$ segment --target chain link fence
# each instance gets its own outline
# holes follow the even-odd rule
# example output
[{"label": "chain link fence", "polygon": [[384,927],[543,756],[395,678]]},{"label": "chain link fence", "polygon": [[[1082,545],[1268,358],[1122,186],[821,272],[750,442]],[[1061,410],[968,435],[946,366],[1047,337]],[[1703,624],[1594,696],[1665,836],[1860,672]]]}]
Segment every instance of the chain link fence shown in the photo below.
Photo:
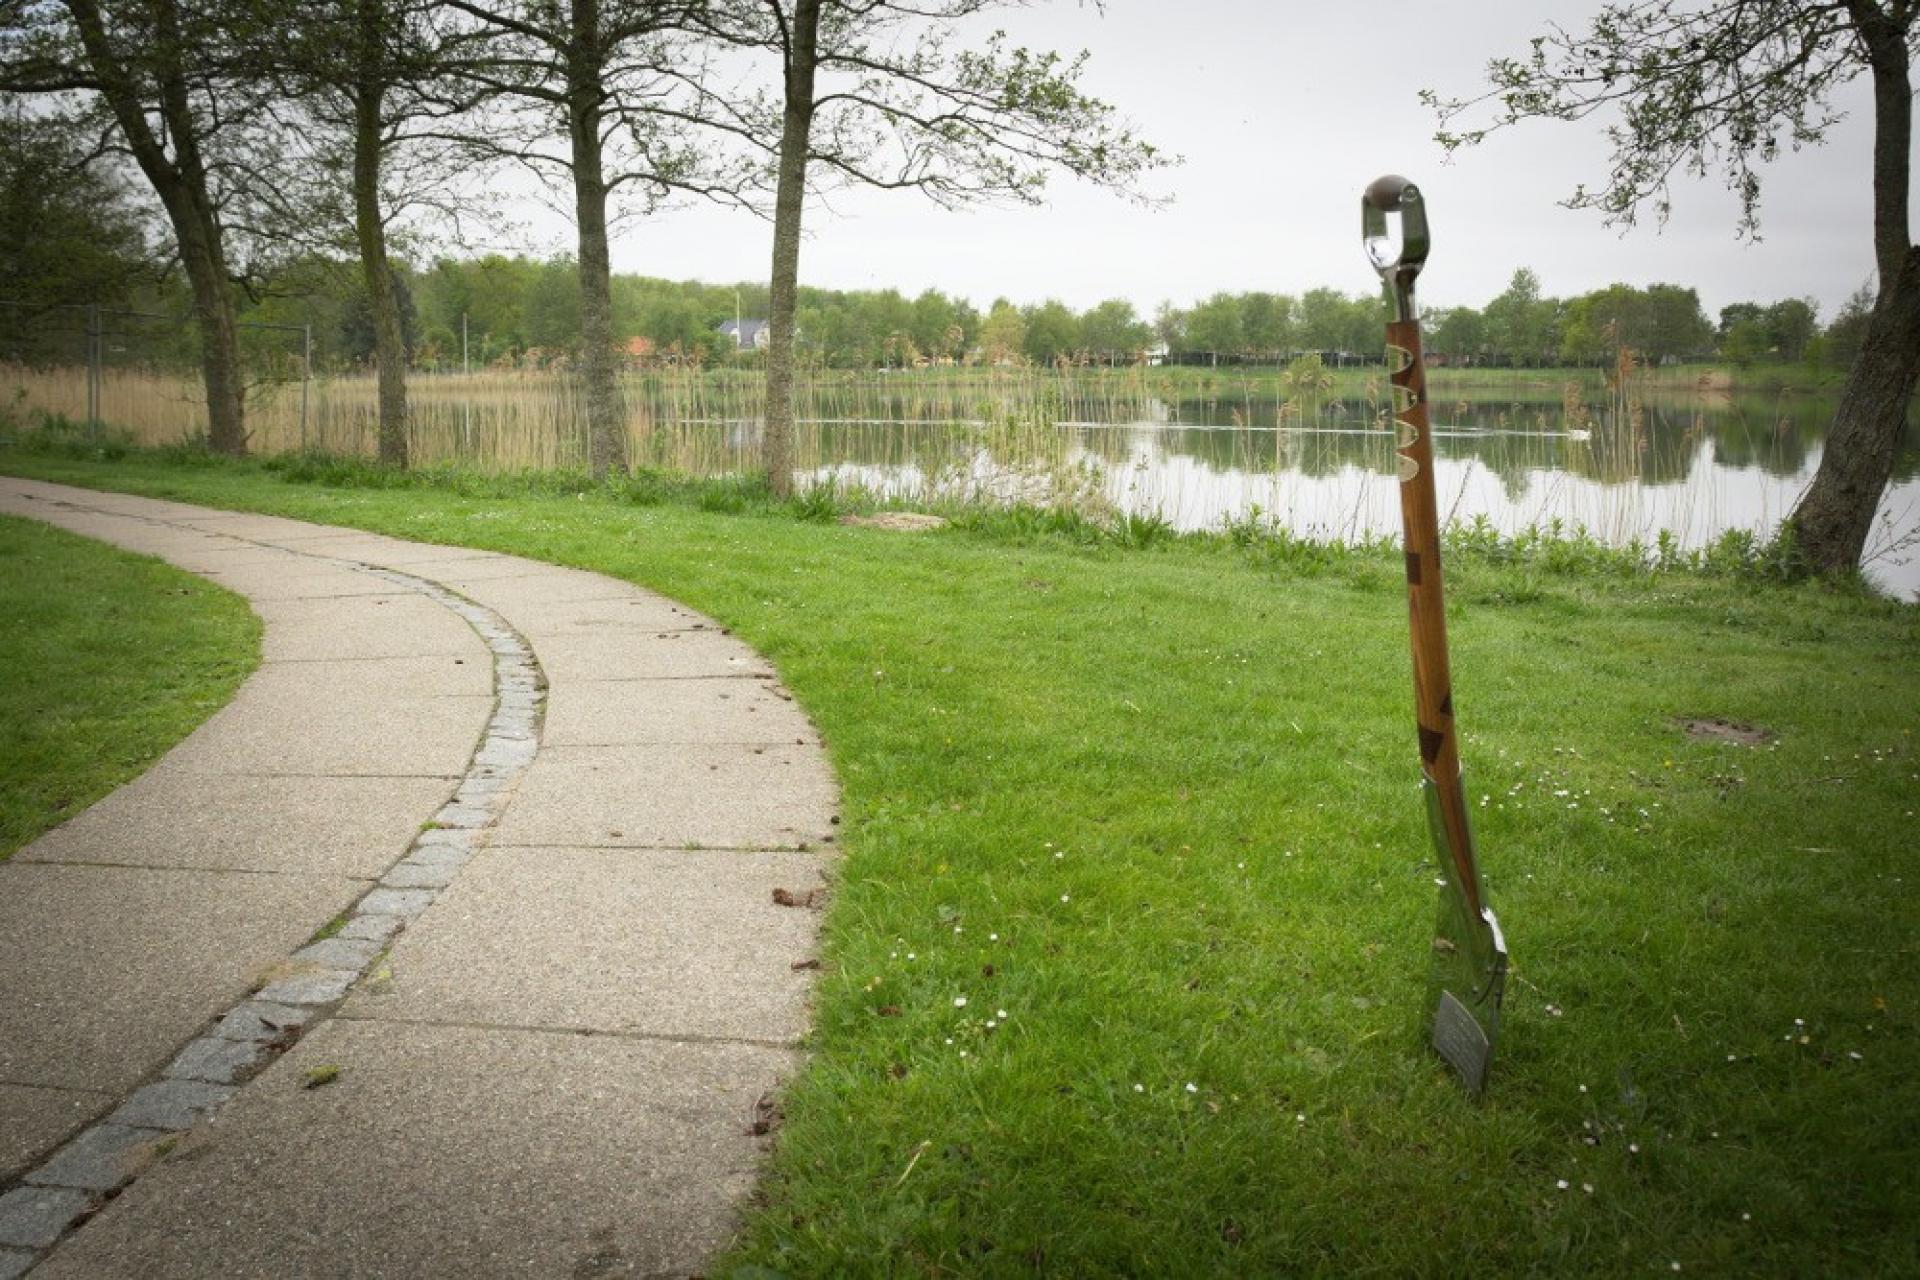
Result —
[{"label": "chain link fence", "polygon": [[[204,438],[208,428],[198,326],[192,316],[81,303],[0,300],[0,413],[19,422],[56,419],[84,429],[90,439],[122,438],[144,445],[175,444]],[[315,394],[310,325],[240,322],[241,367],[246,386],[250,441],[271,448],[304,447],[311,424]]]}]

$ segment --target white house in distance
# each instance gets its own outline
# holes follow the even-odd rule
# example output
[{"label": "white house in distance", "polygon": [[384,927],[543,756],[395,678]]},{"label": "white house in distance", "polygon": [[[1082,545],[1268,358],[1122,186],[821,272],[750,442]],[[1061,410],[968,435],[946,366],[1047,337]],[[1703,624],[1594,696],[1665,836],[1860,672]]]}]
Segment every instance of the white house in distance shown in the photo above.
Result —
[{"label": "white house in distance", "polygon": [[718,332],[724,336],[733,338],[738,350],[765,350],[770,343],[771,335],[769,322],[760,319],[727,320],[718,326]]}]

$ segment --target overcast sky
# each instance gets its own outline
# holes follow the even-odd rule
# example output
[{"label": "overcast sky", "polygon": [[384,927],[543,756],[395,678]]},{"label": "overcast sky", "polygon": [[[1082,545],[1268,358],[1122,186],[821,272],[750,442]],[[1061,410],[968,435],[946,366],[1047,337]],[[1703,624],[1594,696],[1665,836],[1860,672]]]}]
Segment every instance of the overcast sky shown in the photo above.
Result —
[{"label": "overcast sky", "polygon": [[[1788,156],[1767,170],[1761,243],[1735,242],[1736,203],[1717,181],[1677,188],[1674,215],[1663,231],[1647,224],[1623,237],[1593,214],[1557,206],[1579,182],[1604,178],[1606,154],[1600,123],[1534,122],[1443,164],[1432,115],[1415,97],[1422,86],[1461,96],[1480,88],[1489,56],[1520,52],[1551,18],[1579,25],[1599,0],[1483,0],[1451,5],[1382,0],[1335,6],[1296,0],[1108,0],[1104,16],[1069,0],[1000,13],[994,24],[1028,47],[1091,52],[1087,88],[1121,108],[1152,141],[1186,160],[1154,183],[1173,203],[1150,211],[1056,178],[1046,207],[943,213],[912,193],[850,193],[810,207],[801,282],[832,288],[939,288],[984,304],[1001,294],[1023,303],[1056,296],[1077,308],[1123,296],[1148,314],[1163,298],[1185,304],[1217,290],[1299,292],[1326,284],[1353,293],[1374,287],[1358,239],[1358,192],[1380,172],[1401,171],[1426,190],[1435,244],[1421,286],[1428,304],[1484,304],[1520,265],[1534,268],[1549,294],[1566,296],[1615,282],[1694,285],[1710,314],[1728,302],[1811,296],[1825,319],[1870,276],[1870,100],[1865,76],[1847,89],[1842,104],[1851,114],[1823,147]],[[612,248],[616,271],[717,281],[765,278],[771,245],[768,228],[750,217],[701,207],[624,224]],[[551,219],[536,224],[561,248],[566,227]]]}]

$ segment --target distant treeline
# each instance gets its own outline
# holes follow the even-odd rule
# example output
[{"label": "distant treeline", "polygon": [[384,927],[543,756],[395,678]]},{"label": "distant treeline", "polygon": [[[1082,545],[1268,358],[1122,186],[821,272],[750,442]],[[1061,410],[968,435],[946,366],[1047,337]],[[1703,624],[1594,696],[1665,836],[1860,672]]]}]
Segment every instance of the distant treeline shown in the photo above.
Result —
[{"label": "distant treeline", "polygon": [[[1308,351],[1341,360],[1376,359],[1385,315],[1382,297],[1320,288],[1296,296],[1269,292],[1217,293],[1188,307],[1164,302],[1150,318],[1121,298],[1079,312],[1054,299],[1022,305],[1001,297],[984,307],[935,289],[910,297],[896,291],[801,288],[797,345],[803,363],[834,369],[904,368],[933,363],[1278,364]],[[1565,300],[1542,295],[1536,274],[1523,268],[1486,307],[1435,307],[1424,316],[1429,354],[1452,365],[1529,366],[1607,363],[1624,347],[1648,361],[1810,362],[1843,368],[1857,349],[1872,296],[1862,292],[1823,328],[1813,303],[1800,299],[1734,304],[1710,321],[1690,287],[1618,285]],[[547,367],[571,362],[581,343],[580,295],[572,259],[493,255],[395,269],[409,359],[416,368]],[[747,364],[759,358],[720,330],[727,321],[765,318],[768,288],[761,281],[727,285],[615,274],[612,295],[615,339],[631,363]],[[316,365],[338,369],[368,364],[375,344],[371,310],[355,273],[344,263],[315,259],[296,264],[253,290],[240,309],[242,322],[293,327],[248,332],[248,347],[292,352],[291,329],[311,325]],[[19,292],[37,305],[0,309],[0,359],[59,359],[82,341],[80,311],[48,312],[43,304],[92,297],[113,308],[186,316],[190,303],[182,281],[122,271],[104,291],[97,275],[67,291],[44,276]],[[192,360],[195,339],[189,325],[108,320],[125,358]]]},{"label": "distant treeline", "polygon": [[[935,289],[909,297],[898,290],[799,290],[799,353],[818,367],[858,369],[938,363],[1129,364],[1152,358],[1181,363],[1281,363],[1303,352],[1370,360],[1377,355],[1385,315],[1382,297],[1320,288],[1297,296],[1268,292],[1218,293],[1187,307],[1165,302],[1148,318],[1126,299],[1112,299],[1080,312],[1056,300],[1020,304],[1001,297],[984,307]],[[1543,296],[1535,273],[1522,269],[1486,307],[1431,307],[1425,318],[1429,351],[1451,363],[1534,366],[1609,363],[1622,347],[1649,361],[1723,359],[1741,363],[1814,361],[1843,368],[1855,352],[1872,297],[1859,294],[1824,328],[1814,303],[1800,299],[1728,305],[1711,321],[1691,287],[1618,285],[1566,299]],[[571,260],[498,256],[440,260],[426,270],[401,273],[413,360],[423,368],[459,366],[463,316],[470,364],[541,363],[566,356],[580,341],[579,305]],[[737,317],[751,322],[767,314],[764,283],[714,284],[615,274],[613,296],[615,334],[637,362],[684,360],[706,364],[755,359],[719,328]],[[344,272],[342,290],[280,301],[279,310],[335,317],[325,350],[337,360],[362,361],[372,352],[365,307]]]},{"label": "distant treeline", "polygon": [[[807,366],[838,369],[902,368],[928,363],[1277,364],[1309,351],[1338,361],[1378,358],[1386,307],[1382,295],[1321,288],[1300,293],[1220,292],[1185,307],[1166,301],[1149,317],[1121,298],[1079,312],[1058,301],[978,303],[934,289],[909,297],[898,291],[798,289],[796,355]],[[0,360],[67,361],[85,358],[85,302],[163,318],[107,317],[102,348],[111,359],[192,362],[199,358],[190,294],[168,244],[152,236],[135,192],[109,177],[74,167],[62,137],[26,130],[0,143],[0,241],[16,248],[0,256]],[[1861,292],[1823,328],[1813,303],[1798,299],[1735,304],[1710,321],[1692,288],[1618,285],[1568,299],[1544,296],[1536,273],[1522,268],[1485,307],[1435,307],[1425,317],[1428,352],[1442,362],[1513,366],[1607,363],[1624,347],[1646,360],[1810,361],[1844,368],[1857,351],[1872,299]],[[571,258],[492,254],[391,267],[406,349],[415,368],[546,367],[572,363],[581,352],[583,321],[578,266]],[[372,363],[376,325],[358,262],[310,253],[280,260],[234,289],[242,324],[291,326],[243,330],[242,347],[283,360],[301,350],[309,326],[316,365],[340,370]],[[718,284],[615,274],[611,281],[613,342],[631,363],[750,363],[762,358],[719,330],[724,322],[768,317],[766,281]]]}]

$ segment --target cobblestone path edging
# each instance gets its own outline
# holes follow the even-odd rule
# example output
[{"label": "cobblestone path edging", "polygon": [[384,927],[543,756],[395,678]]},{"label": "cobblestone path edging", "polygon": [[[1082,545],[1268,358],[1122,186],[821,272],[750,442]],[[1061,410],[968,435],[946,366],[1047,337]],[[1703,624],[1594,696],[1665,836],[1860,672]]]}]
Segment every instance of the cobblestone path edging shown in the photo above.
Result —
[{"label": "cobblestone path edging", "polygon": [[0,1197],[0,1280],[21,1276],[183,1133],[227,1101],[240,1087],[335,1010],[355,983],[369,974],[408,922],[420,916],[477,851],[485,830],[495,824],[537,751],[546,682],[530,646],[499,614],[435,583],[399,571],[312,553],[293,552],[313,560],[375,576],[435,601],[467,621],[494,655],[494,711],[455,793],[380,880],[347,910],[340,928],[294,952],[273,978],[219,1017],[115,1111],[71,1138]]}]

